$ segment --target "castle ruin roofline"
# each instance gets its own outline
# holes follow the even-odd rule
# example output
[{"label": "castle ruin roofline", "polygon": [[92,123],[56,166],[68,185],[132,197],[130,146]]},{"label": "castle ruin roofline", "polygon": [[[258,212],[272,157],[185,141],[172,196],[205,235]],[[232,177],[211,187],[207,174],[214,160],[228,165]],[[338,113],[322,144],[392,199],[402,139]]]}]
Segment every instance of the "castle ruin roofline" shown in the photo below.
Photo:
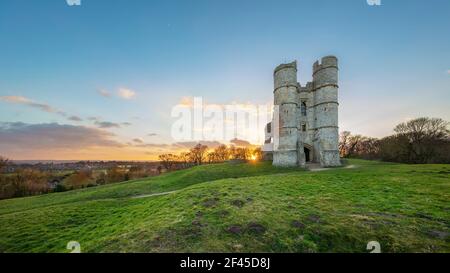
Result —
[{"label": "castle ruin roofline", "polygon": [[336,56],[331,55],[323,57],[320,61],[316,61],[313,65],[313,75],[322,70],[329,68],[333,68],[339,70],[338,65],[338,60]]},{"label": "castle ruin roofline", "polygon": [[338,60],[339,59],[335,56],[333,55],[330,55],[322,57],[321,61],[323,62],[321,63],[326,62],[328,61],[326,60],[334,61],[332,62],[337,62]]},{"label": "castle ruin roofline", "polygon": [[274,73],[274,74],[281,70],[289,68],[291,69],[295,69],[296,72],[297,70],[297,61],[292,61],[294,62],[283,64],[281,64],[275,68]]}]

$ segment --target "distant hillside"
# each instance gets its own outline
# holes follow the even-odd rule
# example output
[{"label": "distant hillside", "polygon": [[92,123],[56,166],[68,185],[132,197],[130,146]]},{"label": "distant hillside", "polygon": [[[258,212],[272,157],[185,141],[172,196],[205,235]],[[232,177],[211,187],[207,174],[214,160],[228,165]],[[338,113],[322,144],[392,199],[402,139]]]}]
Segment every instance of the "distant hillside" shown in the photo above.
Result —
[{"label": "distant hillside", "polygon": [[354,168],[340,168],[317,172],[310,172],[297,169],[277,169],[267,163],[249,164],[222,164],[201,166],[147,179],[68,192],[18,199],[0,201],[0,252],[67,252],[66,245],[69,241],[79,241],[83,252],[367,252],[366,248],[368,241],[379,241],[383,252],[450,252],[449,236],[450,232],[450,165],[412,165],[394,164],[357,160],[350,160]]}]

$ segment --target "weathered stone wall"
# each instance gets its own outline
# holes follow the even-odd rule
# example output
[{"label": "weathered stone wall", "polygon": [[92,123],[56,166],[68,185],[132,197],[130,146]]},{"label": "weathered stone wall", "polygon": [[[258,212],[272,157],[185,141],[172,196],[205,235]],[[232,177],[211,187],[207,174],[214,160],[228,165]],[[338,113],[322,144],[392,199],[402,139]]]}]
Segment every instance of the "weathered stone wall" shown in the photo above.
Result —
[{"label": "weathered stone wall", "polygon": [[[312,82],[308,82],[305,87],[300,87],[299,100],[299,108],[300,118],[299,127],[300,137],[299,141],[311,146],[313,145],[314,131],[314,106],[313,108],[314,102],[314,94],[312,90]],[[301,115],[301,105],[302,101],[306,103],[307,115],[305,116]],[[306,132],[302,132],[302,126],[304,123],[306,126]]]},{"label": "weathered stone wall", "polygon": [[322,166],[327,167],[340,165],[338,146],[339,131],[338,126],[338,61],[336,57],[332,56],[322,58],[321,63],[316,62],[313,67],[313,72],[314,110],[315,115],[314,129],[317,131],[315,141],[319,143],[313,145],[318,148],[316,153]]},{"label": "weathered stone wall", "polygon": [[[296,166],[298,163],[297,147],[298,141],[298,97],[297,74],[297,62],[286,64],[284,64],[277,67],[274,72],[274,105],[279,107],[279,130],[278,141],[275,140],[273,159],[274,159],[273,164],[277,166]],[[278,124],[275,121],[274,124]]]},{"label": "weathered stone wall", "polygon": [[[321,59],[321,63],[317,62],[313,64],[313,80],[302,87],[297,81],[297,62],[279,65],[274,71],[274,105],[279,107],[279,121],[273,121],[272,124],[279,124],[278,132],[272,132],[273,142],[273,164],[277,166],[305,166],[305,160],[304,146],[308,146],[311,161],[318,162],[325,167],[340,165],[338,146],[339,133],[338,126],[338,59],[333,56],[328,56]],[[302,102],[306,102],[307,116],[302,115]]]},{"label": "weathered stone wall", "polygon": [[273,156],[273,164],[274,166],[283,167],[293,167],[298,166],[298,162],[297,159],[298,157],[297,150],[292,150],[288,151],[278,150],[279,151],[274,151]]}]

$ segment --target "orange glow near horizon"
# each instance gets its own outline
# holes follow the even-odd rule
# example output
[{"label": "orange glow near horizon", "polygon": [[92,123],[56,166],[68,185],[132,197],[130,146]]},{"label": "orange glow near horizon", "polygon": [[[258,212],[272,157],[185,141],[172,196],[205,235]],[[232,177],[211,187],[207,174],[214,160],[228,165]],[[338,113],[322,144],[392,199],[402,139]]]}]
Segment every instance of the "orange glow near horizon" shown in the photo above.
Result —
[{"label": "orange glow near horizon", "polygon": [[[124,147],[117,147],[113,148],[101,147],[95,147],[84,149],[67,149],[41,150],[28,151],[27,153],[22,156],[16,156],[8,154],[1,155],[11,160],[19,160],[24,161],[28,160],[33,161],[55,161],[59,160],[76,161],[159,161],[158,155],[169,153],[177,155],[181,153],[186,152],[190,149],[186,148],[176,148],[172,147],[169,149],[165,149],[157,148],[153,150],[140,148],[131,146],[126,146]],[[253,161],[257,161],[257,155],[252,155],[250,159]],[[251,145],[250,150],[255,148],[259,145]],[[24,154],[19,152],[17,154],[19,155]],[[208,149],[213,151],[213,148]]]}]

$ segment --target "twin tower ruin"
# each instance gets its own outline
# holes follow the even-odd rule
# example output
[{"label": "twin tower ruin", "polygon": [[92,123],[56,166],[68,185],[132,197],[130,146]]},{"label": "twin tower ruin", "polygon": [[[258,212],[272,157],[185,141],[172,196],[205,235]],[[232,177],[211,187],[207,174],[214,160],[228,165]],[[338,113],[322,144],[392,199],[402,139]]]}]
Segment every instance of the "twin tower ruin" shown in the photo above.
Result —
[{"label": "twin tower ruin", "polygon": [[303,86],[297,81],[297,62],[279,65],[274,72],[274,116],[272,122],[267,125],[265,131],[266,140],[262,150],[266,159],[273,160],[273,165],[282,167],[305,166],[307,162],[319,163],[324,167],[340,166],[340,160],[338,147],[339,139],[338,116],[338,59],[333,56],[328,56],[313,64],[313,81]]}]

